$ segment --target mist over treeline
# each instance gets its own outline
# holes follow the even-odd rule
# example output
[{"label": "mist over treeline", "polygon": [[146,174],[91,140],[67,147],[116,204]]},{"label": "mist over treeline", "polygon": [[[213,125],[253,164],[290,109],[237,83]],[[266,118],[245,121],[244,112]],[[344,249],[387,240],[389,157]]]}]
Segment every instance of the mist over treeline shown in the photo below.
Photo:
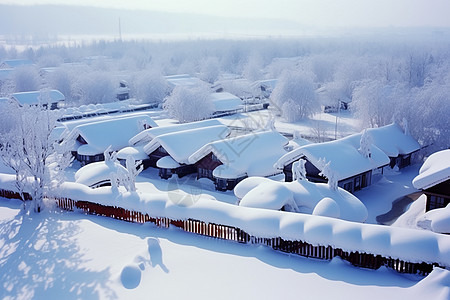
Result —
[{"label": "mist over treeline", "polygon": [[[319,101],[323,105],[345,98],[351,99],[350,108],[361,121],[361,128],[387,125],[393,121],[408,125],[408,130],[424,145],[433,145],[439,148],[449,148],[450,142],[450,40],[446,34],[441,32],[422,36],[416,35],[370,35],[355,37],[333,37],[288,39],[284,38],[237,40],[226,39],[210,40],[158,41],[95,41],[91,43],[81,43],[75,46],[59,45],[28,48],[22,51],[12,47],[0,47],[0,60],[15,58],[26,58],[33,61],[35,65],[16,70],[12,80],[0,87],[0,97],[16,91],[39,89],[44,86],[58,89],[66,95],[68,105],[76,105],[112,101],[115,87],[122,78],[129,83],[131,95],[145,102],[163,102],[167,93],[164,75],[188,73],[211,83],[219,82],[231,77],[239,77],[251,82],[264,79],[278,79],[280,86],[290,86],[280,82],[308,78],[298,83],[306,88],[296,90],[302,93],[307,89],[314,89],[313,101]],[[279,106],[281,117],[292,122],[305,115],[293,115],[289,105],[304,105],[283,97],[271,100]],[[46,68],[53,68],[51,72],[41,72]],[[288,95],[277,90],[276,95]]]}]

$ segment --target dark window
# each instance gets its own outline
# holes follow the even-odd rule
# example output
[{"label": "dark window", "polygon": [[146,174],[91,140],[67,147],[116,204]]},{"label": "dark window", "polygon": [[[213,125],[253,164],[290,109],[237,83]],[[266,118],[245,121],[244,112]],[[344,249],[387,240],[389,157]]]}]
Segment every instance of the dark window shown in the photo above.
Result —
[{"label": "dark window", "polygon": [[355,178],[354,181],[354,190],[360,190],[361,188],[361,177],[359,176]]}]

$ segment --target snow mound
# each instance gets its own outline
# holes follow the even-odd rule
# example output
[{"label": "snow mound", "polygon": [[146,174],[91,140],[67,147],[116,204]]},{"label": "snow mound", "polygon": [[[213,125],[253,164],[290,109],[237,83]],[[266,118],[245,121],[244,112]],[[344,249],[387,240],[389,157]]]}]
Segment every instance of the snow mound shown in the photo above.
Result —
[{"label": "snow mound", "polygon": [[111,173],[117,174],[120,168],[121,169],[126,172],[126,168],[121,165],[121,164],[117,162],[107,161],[103,161],[99,162],[95,162],[84,166],[78,170],[75,174],[75,179],[76,183],[80,183],[89,186],[94,186],[100,183],[112,180],[111,179]]},{"label": "snow mound", "polygon": [[241,200],[239,205],[241,206],[257,208],[261,208],[279,210],[283,208],[287,211],[294,211],[298,210],[293,198],[293,193],[285,186],[277,182],[268,182],[260,187],[262,188],[255,188],[249,191]]},{"label": "snow mound", "polygon": [[124,267],[121,273],[120,278],[122,284],[125,288],[129,289],[133,289],[139,286],[141,279],[141,271],[139,267],[137,266],[131,265],[127,265],[129,266]]},{"label": "snow mound", "polygon": [[340,209],[337,203],[332,199],[328,197],[326,197],[319,201],[319,202],[314,209],[312,213],[313,215],[326,216],[326,217],[339,218],[340,216]]},{"label": "snow mound", "polygon": [[411,291],[414,293],[414,298],[419,299],[450,299],[450,271],[448,270],[437,267],[435,267],[431,273],[417,284],[413,287],[415,288]]},{"label": "snow mound", "polygon": [[440,233],[450,233],[450,205],[448,205],[444,208],[440,208],[429,211],[423,215],[423,217],[418,222],[424,223],[429,223],[430,225],[430,229],[435,232]]},{"label": "snow mound", "polygon": [[251,177],[247,178],[236,185],[234,189],[234,193],[237,198],[242,199],[249,191],[253,189],[257,186],[262,183],[269,182],[271,182],[271,180],[267,178],[263,177],[258,177],[254,176],[256,177]]},{"label": "snow mound", "polygon": [[[319,202],[326,197],[331,198],[339,208],[339,218],[345,220],[357,222],[363,222],[367,219],[368,213],[366,207],[360,200],[350,193],[340,188],[334,190],[326,184],[320,183],[314,183],[304,180],[289,182],[277,182],[270,179],[258,177],[249,177],[237,184],[235,188],[235,195],[242,200],[240,205],[243,206],[273,209],[279,209],[286,204],[290,205],[294,211],[308,214],[312,214]],[[318,207],[318,212],[326,207],[321,208],[322,205],[327,206],[325,203]],[[294,201],[290,202],[289,197],[292,195]]]}]

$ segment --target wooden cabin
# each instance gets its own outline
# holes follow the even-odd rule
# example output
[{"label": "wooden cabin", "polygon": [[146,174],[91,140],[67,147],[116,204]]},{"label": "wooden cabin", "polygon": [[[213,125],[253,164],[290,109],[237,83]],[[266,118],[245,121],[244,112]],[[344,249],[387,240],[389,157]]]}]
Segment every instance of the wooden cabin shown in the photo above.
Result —
[{"label": "wooden cabin", "polygon": [[427,158],[419,171],[419,175],[413,179],[413,186],[418,189],[422,190],[427,197],[426,206],[426,211],[438,208],[445,208],[450,202],[450,149],[447,149],[434,153]]},{"label": "wooden cabin", "polygon": [[197,172],[197,169],[195,165],[189,162],[189,157],[195,152],[206,144],[221,139],[222,135],[228,136],[230,131],[226,125],[220,125],[203,127],[171,132],[159,135],[155,137],[143,148],[149,157],[151,167],[154,165],[159,169],[160,178],[167,179],[176,174],[180,177]]},{"label": "wooden cabin", "polygon": [[359,150],[359,144],[363,134],[356,134],[342,139],[323,143],[311,144],[305,145],[295,149],[280,158],[276,164],[278,168],[284,172],[285,176],[285,181],[293,181],[292,168],[292,164],[301,159],[305,159],[306,177],[313,182],[328,182],[328,179],[320,175],[324,163],[330,163],[330,168],[338,180],[338,186],[352,193],[365,187],[369,186],[372,182],[373,173],[376,172],[382,173],[384,167],[388,165],[390,161],[388,157],[378,148],[372,144],[370,148],[370,152],[368,157]]},{"label": "wooden cabin", "polygon": [[289,143],[287,139],[277,132],[273,131],[256,132],[245,135],[237,136],[212,142],[201,148],[189,158],[189,162],[197,166],[197,178],[208,178],[214,181],[216,189],[220,191],[232,190],[241,181],[247,177],[252,176],[259,176],[266,177],[281,173],[274,166],[275,162],[286,152],[283,148]]},{"label": "wooden cabin", "polygon": [[390,167],[393,168],[397,166],[400,169],[410,165],[413,155],[421,149],[420,144],[410,135],[402,130],[402,128],[396,122],[388,125],[376,128],[367,129],[367,131],[370,135],[374,144],[390,158]]}]

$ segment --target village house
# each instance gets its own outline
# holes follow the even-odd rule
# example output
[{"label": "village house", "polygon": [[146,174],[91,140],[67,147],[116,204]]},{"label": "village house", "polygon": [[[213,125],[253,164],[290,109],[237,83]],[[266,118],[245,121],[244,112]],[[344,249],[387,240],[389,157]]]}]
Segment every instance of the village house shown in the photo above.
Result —
[{"label": "village house", "polygon": [[323,143],[311,144],[299,147],[281,157],[276,163],[277,168],[284,171],[286,182],[292,181],[292,166],[294,162],[303,159],[305,160],[306,176],[311,182],[326,182],[329,180],[321,175],[325,164],[329,163],[329,168],[338,182],[338,186],[352,193],[371,184],[374,172],[383,172],[383,168],[388,165],[390,161],[386,154],[373,144],[370,144],[368,153],[364,153],[360,148],[361,139],[363,138],[363,134],[355,134],[345,138],[333,141]]},{"label": "village house", "polygon": [[266,177],[281,173],[274,167],[274,163],[286,152],[284,149],[288,142],[287,138],[274,131],[268,131],[266,132],[255,132],[245,135],[237,136],[212,142],[205,145],[189,157],[189,163],[196,165],[198,178],[209,178],[215,182],[216,189],[221,191],[232,190],[238,182],[249,176],[259,176]]},{"label": "village house", "polygon": [[366,129],[371,136],[373,144],[377,146],[381,150],[390,158],[390,167],[394,168],[396,165],[399,169],[405,167],[411,164],[412,156],[420,150],[420,144],[410,135],[404,132],[398,124],[394,123],[382,127]]},{"label": "village house", "polygon": [[33,62],[27,59],[12,59],[8,60],[5,60],[0,63],[0,69],[11,69],[26,65],[32,65],[33,63]]},{"label": "village house", "polygon": [[116,91],[116,98],[121,101],[126,100],[130,98],[130,90],[127,82],[123,80],[121,80],[119,84],[119,88]]},{"label": "village house", "polygon": [[419,171],[419,174],[413,180],[413,186],[418,189],[423,191],[427,198],[426,203],[426,212],[438,208],[445,208],[450,202],[450,149],[447,149],[431,154],[425,161]]},{"label": "village house", "polygon": [[173,75],[165,76],[165,78],[172,89],[178,86],[191,87],[208,86],[208,83],[196,77],[194,77],[188,74],[180,74],[176,75]]},{"label": "village house", "polygon": [[143,149],[148,155],[152,161],[156,161],[156,166],[159,170],[159,176],[164,179],[169,179],[174,173],[180,177],[197,172],[196,166],[190,163],[189,158],[196,151],[206,144],[219,139],[224,135],[227,136],[231,131],[224,125],[218,125],[216,126],[210,126],[174,132],[159,135],[151,140]]},{"label": "village house", "polygon": [[[165,153],[154,152],[149,156],[142,148],[158,136],[170,133],[184,131],[199,128],[223,125],[221,122],[215,119],[210,119],[201,121],[181,124],[177,124],[159,127],[155,127],[145,130],[129,139],[128,146],[118,152],[118,159],[123,162],[130,154],[136,160],[141,160],[145,169],[149,167],[157,168],[156,163],[162,157],[168,155]],[[219,138],[225,138],[229,133],[227,127]]]},{"label": "village house", "polygon": [[117,151],[127,146],[130,138],[142,131],[157,125],[148,115],[141,114],[131,116],[111,119],[107,119],[78,125],[73,128],[68,137],[67,142],[74,141],[75,145],[73,154],[83,165],[98,161],[104,160],[104,151],[111,146],[111,151]]},{"label": "village house", "polygon": [[65,96],[61,92],[57,90],[52,89],[50,90],[37,91],[23,92],[13,93],[11,97],[13,101],[16,101],[20,106],[27,105],[39,105],[46,108],[48,107],[52,110],[57,109],[63,104],[65,100]]}]

